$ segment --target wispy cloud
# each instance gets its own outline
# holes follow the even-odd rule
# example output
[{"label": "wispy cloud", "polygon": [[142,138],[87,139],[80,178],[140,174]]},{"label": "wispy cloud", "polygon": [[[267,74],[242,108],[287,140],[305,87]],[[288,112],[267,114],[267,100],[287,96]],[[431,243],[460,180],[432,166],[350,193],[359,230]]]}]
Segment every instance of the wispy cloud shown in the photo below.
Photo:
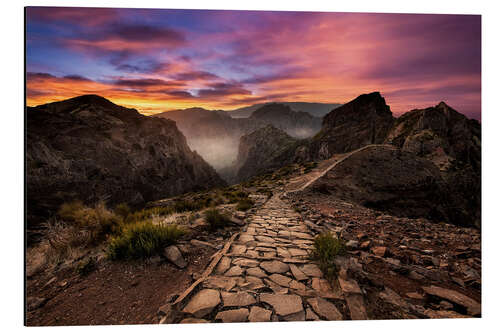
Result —
[{"label": "wispy cloud", "polygon": [[28,8],[28,68],[58,68],[57,72],[28,74],[28,105],[91,91],[149,112],[191,106],[201,106],[209,108],[229,108],[251,103],[273,100],[291,100],[317,102],[346,102],[360,94],[372,91],[381,91],[395,113],[399,114],[415,107],[425,107],[444,100],[458,110],[479,117],[481,106],[481,20],[479,16],[457,15],[374,14],[228,11],[43,8]]}]

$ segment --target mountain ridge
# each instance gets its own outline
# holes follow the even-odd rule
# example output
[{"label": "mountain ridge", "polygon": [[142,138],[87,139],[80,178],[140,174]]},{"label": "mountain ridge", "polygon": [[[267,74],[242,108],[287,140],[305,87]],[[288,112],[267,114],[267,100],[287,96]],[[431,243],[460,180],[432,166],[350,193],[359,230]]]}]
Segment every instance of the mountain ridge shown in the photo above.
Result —
[{"label": "mountain ridge", "polygon": [[212,167],[204,161],[201,156],[189,148],[185,137],[178,129],[174,121],[141,115],[137,110],[122,107],[93,94],[68,100],[27,108],[27,139],[26,162],[28,226],[36,225],[40,217],[47,217],[54,212],[60,204],[74,200],[81,200],[87,203],[94,203],[102,199],[112,205],[122,202],[139,205],[149,201],[200,189],[207,189],[225,184]]},{"label": "mountain ridge", "polygon": [[299,112],[306,112],[314,116],[318,117],[322,117],[332,110],[342,105],[343,104],[337,103],[327,103],[305,102],[289,102],[269,101],[271,102],[261,103],[226,111],[233,117],[238,118],[243,118],[250,117],[253,112],[258,109],[266,105],[275,103],[282,104],[286,105],[292,108],[292,110]]},{"label": "mountain ridge", "polygon": [[[435,165],[448,189],[453,203],[458,208],[455,224],[480,226],[481,204],[481,131],[479,121],[470,119],[442,102],[433,107],[414,110],[395,118],[379,92],[368,94],[364,94],[332,111],[323,118],[322,129],[318,134],[299,143],[294,142],[285,147],[272,150],[273,132],[268,133],[264,136],[248,135],[245,142],[246,149],[254,151],[253,160],[263,160],[259,153],[273,158],[272,168],[277,169],[291,163],[324,160],[336,155],[351,152],[365,146],[381,144],[389,144],[401,150],[402,154],[410,153],[417,158],[423,158]],[[253,161],[238,160],[237,164],[240,169],[249,170],[245,174],[245,178],[258,175],[260,169],[252,167]],[[448,217],[453,215],[448,213]]]}]

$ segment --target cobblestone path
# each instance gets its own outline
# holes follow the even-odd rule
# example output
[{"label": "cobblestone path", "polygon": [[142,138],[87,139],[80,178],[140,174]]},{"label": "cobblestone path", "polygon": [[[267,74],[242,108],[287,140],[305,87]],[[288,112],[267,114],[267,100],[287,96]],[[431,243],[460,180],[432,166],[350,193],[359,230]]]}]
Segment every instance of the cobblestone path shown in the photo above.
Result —
[{"label": "cobblestone path", "polygon": [[247,224],[226,250],[211,273],[198,281],[199,283],[189,296],[183,302],[178,304],[176,319],[164,317],[163,322],[197,323],[202,322],[247,322],[322,320],[339,320],[346,319],[346,305],[351,304],[360,310],[350,315],[353,319],[366,319],[362,296],[356,297],[360,291],[355,281],[339,280],[341,286],[336,292],[324,278],[318,266],[309,259],[309,254],[313,247],[314,233],[301,221],[300,216],[285,202],[280,199],[278,195],[275,195],[254,213],[247,217]]}]

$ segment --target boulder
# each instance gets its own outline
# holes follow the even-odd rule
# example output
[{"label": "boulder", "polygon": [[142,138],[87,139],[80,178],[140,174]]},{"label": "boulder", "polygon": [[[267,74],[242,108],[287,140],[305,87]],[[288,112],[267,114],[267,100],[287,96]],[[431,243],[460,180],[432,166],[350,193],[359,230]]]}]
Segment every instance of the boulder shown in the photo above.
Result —
[{"label": "boulder", "polygon": [[184,268],[187,266],[187,262],[184,259],[179,249],[174,245],[173,245],[164,249],[164,254],[167,259],[178,267],[180,268]]}]

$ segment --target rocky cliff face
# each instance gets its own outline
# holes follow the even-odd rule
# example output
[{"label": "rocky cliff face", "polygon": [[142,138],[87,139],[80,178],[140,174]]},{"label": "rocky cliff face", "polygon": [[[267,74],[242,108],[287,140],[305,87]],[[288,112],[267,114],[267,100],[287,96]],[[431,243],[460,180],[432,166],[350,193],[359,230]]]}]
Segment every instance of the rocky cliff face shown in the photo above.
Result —
[{"label": "rocky cliff face", "polygon": [[143,116],[135,110],[116,105],[101,97],[93,95],[86,95],[63,101],[27,109],[27,144],[26,161],[28,205],[28,224],[33,216],[43,217],[63,202],[79,199],[89,202],[105,199],[110,203],[126,202],[136,204],[189,191],[209,188],[225,184],[214,170],[196,153],[190,150],[183,135],[177,128],[173,121]]},{"label": "rocky cliff face", "polygon": [[305,148],[304,141],[293,138],[283,131],[271,125],[269,125],[250,134],[243,136],[240,140],[238,157],[236,162],[237,178],[239,181],[247,179],[253,176],[271,169],[277,168],[287,164],[293,163],[300,155],[301,149]]},{"label": "rocky cliff face", "polygon": [[258,121],[273,125],[275,127],[284,131],[292,137],[301,138],[306,138],[315,135],[321,128],[321,118],[313,116],[305,112],[298,112],[294,111],[287,105],[276,103],[270,103],[272,104],[267,104],[253,112],[249,119]]},{"label": "rocky cliff face", "polygon": [[442,102],[436,106],[425,109],[419,109],[408,112],[396,120],[385,141],[400,147],[405,151],[409,151],[433,161],[442,170],[450,170],[456,163],[463,164],[469,164],[474,169],[480,169],[481,149],[481,129],[478,121],[469,119]]},{"label": "rocky cliff face", "polygon": [[311,151],[314,158],[324,159],[329,157],[334,154],[352,151],[368,144],[375,144],[382,143],[385,139],[394,121],[391,111],[385,100],[377,91],[373,93],[361,95],[352,101],[333,110],[324,117],[321,131],[314,137],[311,143]]},{"label": "rocky cliff face", "polygon": [[440,170],[443,177],[450,186],[452,192],[463,198],[461,204],[456,206],[456,210],[469,215],[469,219],[474,221],[475,226],[480,226],[481,210],[481,125],[475,120],[469,119],[442,102],[436,106],[424,109],[414,110],[403,115],[396,120],[385,141],[399,147],[404,151],[410,152],[433,162]]}]

